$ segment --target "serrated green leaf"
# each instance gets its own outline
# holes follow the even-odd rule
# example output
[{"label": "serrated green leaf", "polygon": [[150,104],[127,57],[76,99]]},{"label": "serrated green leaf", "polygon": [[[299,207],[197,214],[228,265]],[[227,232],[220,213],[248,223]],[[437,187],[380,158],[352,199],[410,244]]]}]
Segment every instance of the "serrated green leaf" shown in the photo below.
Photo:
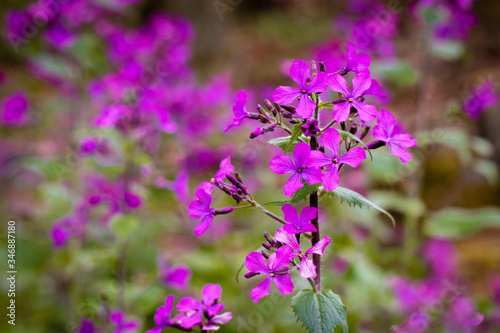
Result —
[{"label": "serrated green leaf", "polygon": [[139,226],[139,222],[136,216],[130,215],[119,215],[114,218],[111,222],[111,228],[115,235],[120,239],[125,239],[132,234],[133,231]]},{"label": "serrated green leaf", "polygon": [[363,141],[355,135],[349,132],[341,130],[338,130],[339,134],[341,135],[342,139],[346,139],[344,138],[348,137],[357,142],[361,144],[366,151],[367,149],[369,156],[370,154],[371,161],[373,161],[373,158],[371,152]]},{"label": "serrated green leaf", "polygon": [[324,290],[317,293],[309,289],[304,289],[291,299],[291,305],[297,319],[302,323],[303,327],[311,333],[330,333],[334,332],[341,327],[343,333],[348,333],[347,318],[347,308],[342,302],[339,296],[330,290]]},{"label": "serrated green leaf", "polygon": [[302,131],[301,126],[304,124],[300,123],[298,124],[296,124],[293,130],[288,143],[283,151],[285,155],[287,152],[291,152],[293,147],[292,146],[299,136],[301,135]]},{"label": "serrated green leaf", "polygon": [[375,209],[379,211],[389,217],[395,227],[395,221],[391,214],[390,214],[385,210],[373,202],[369,200],[360,194],[356,192],[349,189],[338,186],[335,190],[328,192],[328,194],[331,198],[334,194],[335,195],[340,198],[341,202],[346,202],[350,205],[354,205],[354,206],[358,205],[360,207],[370,207]]},{"label": "serrated green leaf", "polygon": [[496,207],[485,207],[483,208],[472,209],[456,208],[449,208],[443,209],[433,214],[426,222],[424,226],[424,231],[427,235],[434,236],[444,236],[450,238],[459,238],[475,234],[486,227],[500,227],[500,209]]}]

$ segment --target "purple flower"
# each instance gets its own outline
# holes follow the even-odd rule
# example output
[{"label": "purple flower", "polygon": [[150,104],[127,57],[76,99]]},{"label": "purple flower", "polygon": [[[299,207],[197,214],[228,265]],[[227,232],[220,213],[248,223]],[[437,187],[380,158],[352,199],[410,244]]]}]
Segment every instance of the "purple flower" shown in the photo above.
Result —
[{"label": "purple flower", "polygon": [[358,112],[360,119],[366,122],[372,121],[376,118],[377,112],[376,108],[359,100],[363,98],[365,91],[369,89],[371,85],[371,78],[364,72],[358,74],[352,79],[353,87],[352,93],[350,92],[346,81],[343,76],[335,73],[329,75],[329,85],[332,90],[336,92],[340,92],[343,96],[340,100],[336,101],[333,108],[333,119],[338,122],[342,122],[348,119],[350,113],[351,107],[354,107]]},{"label": "purple flower", "polygon": [[246,90],[240,90],[238,93],[236,101],[232,109],[234,114],[234,116],[233,123],[227,126],[224,130],[225,133],[228,130],[232,127],[238,127],[241,123],[242,120],[249,117],[250,113],[246,110],[246,104],[248,97],[245,91]]},{"label": "purple flower", "polygon": [[43,36],[46,42],[47,42],[59,50],[63,50],[73,45],[76,41],[76,35],[72,32],[62,23],[58,21],[53,21],[48,27]]},{"label": "purple flower", "polygon": [[285,221],[289,223],[283,227],[285,231],[291,234],[298,234],[308,232],[313,232],[317,231],[317,230],[310,221],[316,217],[318,212],[318,209],[314,207],[304,207],[299,218],[296,208],[289,204],[285,204],[282,208],[285,217]]},{"label": "purple flower", "polygon": [[296,236],[285,231],[283,226],[282,228],[278,229],[274,236],[275,240],[280,242],[288,246],[296,252],[291,254],[290,259],[294,258],[299,257],[301,262],[300,269],[300,276],[305,279],[312,278],[316,278],[316,267],[314,264],[312,259],[307,256],[313,254],[317,254],[322,256],[326,247],[332,240],[326,236],[325,236],[318,242],[305,252],[302,251],[299,244]]},{"label": "purple flower", "polygon": [[189,179],[189,175],[185,170],[181,170],[173,181],[170,181],[162,177],[157,177],[155,180],[155,186],[158,188],[165,188],[170,190],[174,192],[180,202],[184,203],[188,201],[188,192],[189,190],[188,185]]},{"label": "purple flower", "polygon": [[331,157],[320,151],[312,151],[309,163],[312,166],[320,167],[327,166],[326,170],[322,178],[323,185],[327,191],[331,191],[338,187],[339,183],[339,168],[341,164],[346,164],[352,167],[356,167],[366,158],[366,154],[363,148],[359,147],[353,148],[346,152],[343,156],[339,156],[339,146],[341,141],[341,137],[338,131],[333,128],[326,129],[321,137],[321,143],[332,153]]},{"label": "purple flower", "polygon": [[306,124],[302,125],[301,128],[304,133],[304,134],[306,137],[310,137],[312,135],[320,132],[320,130],[318,126],[318,120],[314,119],[311,119],[307,121]]},{"label": "purple flower", "polygon": [[409,134],[400,134],[400,128],[395,126],[395,120],[393,115],[389,112],[382,109],[379,113],[377,120],[377,124],[373,130],[373,137],[382,141],[389,145],[391,154],[400,158],[403,163],[411,162],[411,154],[406,151],[407,148],[417,145],[417,141]]},{"label": "purple flower", "polygon": [[220,168],[216,173],[214,177],[216,183],[222,182],[225,178],[228,175],[234,172],[235,170],[234,166],[231,163],[231,159],[229,155],[228,157],[227,157],[221,161],[219,166]]},{"label": "purple flower", "polygon": [[284,194],[291,197],[297,190],[303,187],[302,179],[304,179],[308,184],[313,185],[321,182],[321,176],[322,174],[320,169],[316,167],[312,167],[308,164],[311,154],[311,148],[307,143],[301,142],[296,145],[293,152],[293,161],[289,156],[283,155],[275,156],[270,162],[270,167],[276,174],[285,174],[294,173],[287,182],[284,187]]},{"label": "purple flower", "polygon": [[175,265],[171,267],[165,261],[161,261],[159,266],[160,274],[160,278],[167,287],[168,288],[172,287],[179,289],[185,289],[192,275],[191,269],[185,265],[181,264]]},{"label": "purple flower", "polygon": [[270,255],[266,264],[264,256],[259,252],[252,252],[246,257],[245,266],[249,271],[249,275],[261,274],[268,275],[258,286],[251,291],[251,299],[256,303],[263,297],[269,295],[269,291],[272,280],[282,295],[290,294],[295,289],[288,271],[288,266],[290,263],[290,257],[292,253],[292,249],[287,246],[278,248],[276,252]]},{"label": "purple flower", "polygon": [[195,227],[194,232],[197,237],[202,235],[210,226],[215,215],[231,213],[233,211],[233,207],[227,207],[220,209],[216,210],[210,207],[212,202],[212,198],[211,194],[213,189],[212,185],[208,183],[201,183],[197,190],[196,195],[197,199],[191,202],[188,209],[189,215],[195,218],[202,218],[201,223]]},{"label": "purple flower", "polygon": [[153,328],[145,333],[159,333],[165,328],[171,325],[175,321],[170,319],[170,315],[173,309],[173,304],[174,296],[170,295],[165,298],[165,305],[158,307],[154,316],[154,320],[157,325]]},{"label": "purple flower", "polygon": [[99,147],[99,138],[87,137],[80,140],[79,155],[83,156],[87,156],[91,155],[97,151]]},{"label": "purple flower", "polygon": [[83,319],[81,324],[76,333],[95,333],[96,331],[94,323],[90,320],[86,318],[84,319]]},{"label": "purple flower", "polygon": [[486,80],[472,90],[469,96],[464,100],[463,105],[464,110],[471,120],[478,120],[483,111],[491,107],[495,106],[499,104],[499,97],[494,88],[494,83],[490,80]]},{"label": "purple flower", "polygon": [[113,325],[115,329],[111,332],[114,333],[123,333],[132,332],[136,331],[139,327],[139,322],[136,320],[127,320],[125,317],[124,313],[120,310],[115,309],[111,311],[110,316],[110,321]]},{"label": "purple flower", "polygon": [[470,298],[462,296],[455,299],[448,310],[444,315],[445,325],[449,330],[451,332],[459,332],[464,331],[469,332],[473,328],[481,324],[484,320],[484,316],[480,313],[476,312],[475,308]]},{"label": "purple flower", "polygon": [[298,97],[299,99],[296,107],[296,111],[298,115],[305,119],[310,118],[316,106],[315,102],[310,99],[310,95],[313,93],[320,93],[325,92],[328,86],[328,82],[326,74],[320,72],[308,83],[311,73],[310,67],[302,60],[295,60],[290,69],[290,75],[295,82],[300,86],[297,88],[286,86],[281,86],[276,89],[273,94],[273,101],[281,105],[287,105],[293,103]]},{"label": "purple flower", "polygon": [[347,42],[347,52],[345,57],[347,64],[344,70],[345,72],[352,71],[358,73],[365,70],[369,67],[371,60],[369,56],[365,53],[360,53],[356,55],[356,48],[353,43]]},{"label": "purple flower", "polygon": [[24,92],[15,92],[2,100],[1,105],[1,119],[2,123],[8,126],[21,126],[25,124],[28,120],[28,113],[30,106],[27,96]]},{"label": "purple flower", "polygon": [[[212,318],[218,315],[224,308],[223,303],[220,303],[222,290],[220,285],[210,284],[206,284],[202,290],[202,302],[190,297],[186,297],[180,300],[176,307],[178,311],[183,312],[185,316],[179,320],[181,326],[186,329],[189,329],[197,325],[202,325],[204,317]],[[227,318],[227,314],[224,316]]]}]

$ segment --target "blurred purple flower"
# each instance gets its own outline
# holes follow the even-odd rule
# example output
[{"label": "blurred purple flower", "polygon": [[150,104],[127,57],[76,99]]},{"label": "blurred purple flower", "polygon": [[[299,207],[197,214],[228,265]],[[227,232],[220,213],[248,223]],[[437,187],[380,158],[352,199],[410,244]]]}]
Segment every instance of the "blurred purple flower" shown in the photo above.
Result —
[{"label": "blurred purple flower", "polygon": [[469,117],[471,119],[475,121],[479,119],[480,115],[487,109],[499,105],[499,97],[495,90],[493,81],[489,80],[486,80],[474,88],[471,92],[466,98],[463,103],[463,107],[465,112]]},{"label": "blurred purple flower", "polygon": [[30,106],[27,96],[24,92],[16,92],[2,99],[1,104],[1,120],[4,125],[9,126],[20,126],[25,125],[28,120],[28,113]]},{"label": "blurred purple flower", "polygon": [[228,130],[232,127],[236,127],[240,126],[242,120],[246,118],[250,117],[250,113],[246,110],[246,105],[248,98],[247,94],[246,94],[245,90],[240,90],[238,93],[236,101],[232,109],[234,114],[234,116],[233,123],[227,126],[224,130],[225,133]]},{"label": "blurred purple flower", "polygon": [[179,264],[171,266],[165,261],[160,261],[159,266],[160,274],[160,278],[166,286],[168,288],[185,289],[187,286],[192,275],[191,270],[187,266],[183,264]]},{"label": "blurred purple flower", "polygon": [[114,328],[112,333],[122,333],[135,332],[140,326],[138,320],[132,319],[127,319],[122,311],[117,309],[115,309],[110,311],[110,321]]}]

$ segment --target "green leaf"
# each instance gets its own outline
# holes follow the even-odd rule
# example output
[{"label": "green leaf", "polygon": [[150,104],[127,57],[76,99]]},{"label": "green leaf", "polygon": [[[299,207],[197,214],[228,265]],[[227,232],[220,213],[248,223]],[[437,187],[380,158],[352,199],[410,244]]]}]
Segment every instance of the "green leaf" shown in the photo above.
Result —
[{"label": "green leaf", "polygon": [[367,150],[370,156],[372,162],[373,160],[373,158],[371,152],[363,141],[355,135],[349,132],[341,130],[338,130],[343,140],[344,139],[347,137],[348,137],[357,142],[361,144],[365,150]]},{"label": "green leaf", "polygon": [[455,208],[449,208],[443,209],[431,215],[424,225],[424,232],[430,236],[444,236],[450,238],[459,238],[472,235],[480,231],[486,227],[500,227],[500,209],[496,207],[486,207],[482,208],[473,209]]},{"label": "green leaf", "polygon": [[272,139],[268,141],[268,144],[271,144],[276,146],[280,148],[284,151],[286,148],[289,142],[290,142],[291,136],[284,136],[286,137],[281,137]]},{"label": "green leaf", "polygon": [[132,233],[139,225],[138,218],[132,215],[120,215],[116,217],[111,221],[111,228],[115,235],[120,239],[125,239],[129,237]]},{"label": "green leaf", "polygon": [[347,308],[342,302],[339,296],[330,290],[326,290],[316,293],[309,289],[304,289],[291,299],[291,305],[297,319],[302,323],[303,327],[311,333],[330,333],[335,332],[340,326],[343,333],[348,333],[347,318]]},{"label": "green leaf", "polygon": [[370,207],[375,209],[381,212],[390,218],[390,219],[395,227],[395,221],[391,214],[390,214],[385,210],[373,202],[369,200],[360,194],[356,192],[346,188],[341,187],[337,187],[335,190],[328,192],[328,195],[332,197],[334,195],[340,198],[341,202],[346,202],[350,205],[354,205],[354,206],[358,205],[360,207]]},{"label": "green leaf", "polygon": [[316,191],[320,184],[310,185],[307,182],[303,181],[304,186],[294,193],[294,194],[291,200],[287,201],[278,201],[268,202],[263,205],[274,206],[282,206],[285,204],[289,204],[294,205],[299,203],[307,199],[307,198],[315,189]]},{"label": "green leaf", "polygon": [[296,145],[296,141],[298,137],[302,134],[302,131],[301,126],[304,124],[300,123],[298,124],[296,124],[293,130],[288,143],[283,151],[284,153],[285,154],[292,151],[291,149]]}]

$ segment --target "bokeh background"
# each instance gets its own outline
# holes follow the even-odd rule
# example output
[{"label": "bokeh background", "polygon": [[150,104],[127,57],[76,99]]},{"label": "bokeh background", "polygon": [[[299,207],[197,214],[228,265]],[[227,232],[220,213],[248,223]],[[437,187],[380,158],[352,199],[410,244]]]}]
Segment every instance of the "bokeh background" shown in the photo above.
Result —
[{"label": "bokeh background", "polygon": [[[358,191],[387,210],[396,218],[396,226],[375,210],[350,206],[332,197],[320,201],[322,229],[333,241],[324,258],[323,285],[339,294],[347,306],[351,332],[500,332],[500,110],[496,102],[482,107],[476,119],[465,112],[471,95],[485,82],[491,82],[487,93],[495,96],[500,78],[500,2],[493,0],[461,1],[295,1],[233,0],[144,1],[76,0],[73,8],[56,11],[55,17],[66,25],[66,31],[52,21],[41,25],[21,43],[7,36],[16,26],[12,11],[24,11],[33,1],[4,0],[0,6],[4,39],[0,45],[0,90],[3,116],[0,131],[0,196],[2,277],[7,270],[6,221],[16,220],[17,307],[15,328],[2,319],[0,332],[49,333],[76,332],[86,317],[107,332],[114,331],[108,319],[109,309],[121,308],[128,317],[140,320],[140,333],[154,326],[153,314],[168,294],[198,296],[206,283],[220,283],[226,310],[233,312],[233,319],[220,332],[302,332],[289,306],[289,297],[275,292],[255,305],[248,295],[257,282],[237,274],[247,254],[261,246],[263,230],[272,234],[277,226],[258,212],[244,209],[216,219],[211,229],[201,237],[194,237],[195,221],[186,212],[198,183],[210,180],[222,159],[229,155],[260,203],[285,199],[281,189],[284,179],[273,174],[268,167],[269,159],[280,150],[266,143],[274,134],[249,141],[252,124],[222,132],[232,119],[231,109],[239,89],[250,91],[249,110],[271,96],[275,87],[291,83],[287,73],[291,60],[342,61],[346,41],[356,42],[359,51],[372,56],[371,74],[381,82],[387,97],[377,99],[374,104],[395,114],[418,141],[418,147],[410,149],[414,160],[404,165],[385,149],[373,151],[373,162],[345,172],[340,185]],[[107,105],[128,99],[124,104],[136,105],[140,93],[150,88],[157,92],[145,98],[141,117],[135,119],[133,114],[108,126],[96,121]],[[6,121],[7,99],[20,92],[29,105],[17,104],[18,122]],[[183,286],[171,283],[172,273],[187,268],[190,273]],[[154,15],[166,14],[183,21],[173,28]],[[0,301],[4,310],[8,303],[6,279],[2,279]],[[222,195],[216,197],[217,206],[231,206],[235,203]],[[126,71],[132,58],[142,66],[142,72]],[[449,300],[445,283],[461,287]],[[127,75],[147,76],[146,88]],[[102,97],[105,90],[120,95],[111,102]],[[423,329],[419,323],[423,312],[428,324]],[[268,208],[280,215],[279,207]]]}]

